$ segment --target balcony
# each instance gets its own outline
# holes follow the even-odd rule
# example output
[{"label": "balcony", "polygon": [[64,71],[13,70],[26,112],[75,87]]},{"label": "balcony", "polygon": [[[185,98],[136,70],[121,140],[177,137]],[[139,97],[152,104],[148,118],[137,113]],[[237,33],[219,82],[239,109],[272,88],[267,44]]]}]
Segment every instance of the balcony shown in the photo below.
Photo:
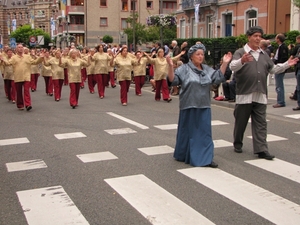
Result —
[{"label": "balcony", "polygon": [[165,7],[162,11],[162,14],[175,14],[177,10],[178,9],[165,9]]},{"label": "balcony", "polygon": [[182,0],[182,9],[185,10],[190,10],[195,8],[195,4],[200,4],[200,7],[205,7],[213,5],[216,5],[218,2],[218,0]]},{"label": "balcony", "polygon": [[85,24],[68,24],[70,25],[64,24],[63,26],[64,32],[68,31],[70,33],[83,33],[85,32],[84,25]]},{"label": "balcony", "polygon": [[77,14],[84,15],[84,6],[67,6],[67,14]]}]

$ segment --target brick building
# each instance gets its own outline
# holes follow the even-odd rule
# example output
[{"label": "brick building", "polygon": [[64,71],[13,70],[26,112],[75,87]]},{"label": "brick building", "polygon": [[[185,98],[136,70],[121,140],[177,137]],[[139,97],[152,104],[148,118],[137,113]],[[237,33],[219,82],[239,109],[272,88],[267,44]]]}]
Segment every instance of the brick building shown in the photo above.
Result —
[{"label": "brick building", "polygon": [[[179,7],[177,13],[177,37],[180,38],[201,37],[206,38],[213,38],[231,36],[237,36],[245,33],[248,28],[252,26],[258,25],[262,27],[265,33],[269,34],[273,34],[290,31],[290,25],[291,0],[178,0]],[[195,14],[195,4],[199,4],[198,13]],[[197,19],[196,15],[198,15],[198,23],[196,23]]]},{"label": "brick building", "polygon": [[9,44],[10,33],[15,29],[25,24],[32,24],[36,28],[40,28],[46,32],[50,34],[50,19],[55,13],[55,9],[52,8],[54,0],[0,0],[0,26],[1,44]]},{"label": "brick building", "polygon": [[177,8],[177,1],[175,0],[126,0],[61,0],[57,2],[57,7],[59,10],[56,16],[57,28],[55,34],[57,42],[56,45],[63,47],[69,42],[68,36],[75,37],[74,42],[86,46],[93,47],[101,42],[104,35],[109,35],[113,37],[115,43],[124,43],[127,41],[123,31],[128,25],[126,19],[131,16],[133,12],[139,14],[138,21],[139,22],[146,25],[146,18],[151,15],[160,14],[160,2],[162,5],[162,13],[167,14],[176,12]]}]

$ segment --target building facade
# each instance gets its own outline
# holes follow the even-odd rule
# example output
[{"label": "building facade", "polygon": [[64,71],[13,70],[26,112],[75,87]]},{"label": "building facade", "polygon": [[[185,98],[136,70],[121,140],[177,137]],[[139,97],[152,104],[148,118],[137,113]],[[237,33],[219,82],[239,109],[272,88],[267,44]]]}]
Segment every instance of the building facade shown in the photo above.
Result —
[{"label": "building facade", "polygon": [[179,7],[177,13],[177,38],[189,38],[194,37],[213,38],[231,36],[237,36],[241,34],[244,34],[249,27],[258,25],[262,27],[265,33],[272,34],[286,32],[290,30],[290,24],[291,0],[178,0]]},{"label": "building facade", "polygon": [[149,16],[161,13],[166,14],[175,13],[177,9],[177,0],[112,0],[58,0],[57,5],[58,11],[55,17],[56,25],[56,30],[54,34],[56,38],[56,45],[62,47],[68,45],[70,41],[74,41],[78,45],[93,47],[102,42],[103,36],[108,35],[113,36],[113,43],[127,43],[126,33],[124,35],[124,31],[129,25],[126,21],[133,13],[138,14],[137,20],[139,23],[146,24],[146,18]]},{"label": "building facade", "polygon": [[51,17],[55,14],[55,10],[52,6],[54,5],[55,0],[0,0],[0,26],[1,44],[9,44],[10,36],[11,32],[12,32],[19,27],[25,24],[32,24],[32,28],[39,28],[43,30],[48,33],[51,33],[50,26],[50,21]]}]

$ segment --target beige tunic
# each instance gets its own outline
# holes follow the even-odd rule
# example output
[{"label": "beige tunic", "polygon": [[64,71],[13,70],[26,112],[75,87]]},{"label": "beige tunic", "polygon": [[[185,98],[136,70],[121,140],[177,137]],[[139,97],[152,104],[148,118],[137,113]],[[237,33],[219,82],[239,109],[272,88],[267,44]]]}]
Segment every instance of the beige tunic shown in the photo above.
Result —
[{"label": "beige tunic", "polygon": [[51,66],[47,65],[46,66],[43,62],[42,64],[41,71],[42,76],[46,77],[50,77],[51,76],[52,78],[52,71]]},{"label": "beige tunic", "polygon": [[42,62],[43,60],[44,59],[40,57],[36,59],[33,59],[30,55],[26,55],[24,54],[21,56],[17,54],[13,56],[8,60],[6,61],[4,58],[5,62],[4,60],[5,65],[12,65],[14,70],[14,80],[15,82],[19,82],[30,81],[31,79],[31,65],[36,65]]},{"label": "beige tunic", "polygon": [[133,65],[136,63],[136,60],[128,56],[126,57],[124,57],[120,55],[121,56],[118,56],[114,59],[113,64],[114,65],[117,67],[117,79],[118,81],[131,80],[131,73]]},{"label": "beige tunic", "polygon": [[[161,80],[166,79],[168,72],[169,67],[167,62],[166,58],[162,58],[156,57],[158,58],[149,58],[149,63],[153,64],[154,66],[154,80]],[[172,61],[175,62],[180,58],[178,57],[177,56],[172,58]]]},{"label": "beige tunic", "polygon": [[1,65],[3,73],[3,79],[8,80],[14,80],[14,74],[13,67],[12,65],[8,65],[6,66],[2,61]]},{"label": "beige tunic", "polygon": [[68,77],[69,83],[80,83],[81,81],[81,68],[89,66],[88,62],[84,61],[86,60],[80,59],[78,58],[74,60],[70,58],[65,60],[63,60],[61,65],[60,63],[61,68],[62,67],[67,67],[68,71]]},{"label": "beige tunic", "polygon": [[135,63],[135,64],[133,68],[134,76],[145,76],[146,74],[146,64],[148,63],[148,59],[143,57],[144,58],[141,58],[139,63]]},{"label": "beige tunic", "polygon": [[45,65],[50,66],[51,66],[52,74],[52,79],[55,80],[60,79],[64,79],[64,70],[63,68],[59,66],[59,58],[53,57],[51,58],[44,63]]},{"label": "beige tunic", "polygon": [[[91,61],[89,66],[87,68],[86,66],[87,75],[91,75],[95,74],[95,61]],[[87,63],[88,59],[88,55],[87,55],[83,58]]]},{"label": "beige tunic", "polygon": [[96,52],[91,58],[92,61],[95,61],[94,73],[97,74],[108,74],[108,61],[109,63],[112,57],[107,54],[108,53],[104,53]]},{"label": "beige tunic", "polygon": [[[39,65],[31,65],[31,74],[39,74],[39,72],[40,74]],[[38,57],[34,57],[30,56],[34,59],[35,59]]]}]

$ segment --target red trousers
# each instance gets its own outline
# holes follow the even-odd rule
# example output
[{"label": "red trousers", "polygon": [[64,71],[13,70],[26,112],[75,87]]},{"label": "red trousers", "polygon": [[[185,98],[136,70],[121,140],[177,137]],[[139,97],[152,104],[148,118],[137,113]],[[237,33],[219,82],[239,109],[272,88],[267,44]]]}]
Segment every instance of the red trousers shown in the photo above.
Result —
[{"label": "red trousers", "polygon": [[70,91],[70,99],[69,99],[71,107],[72,106],[76,106],[78,105],[78,101],[79,97],[80,87],[81,83],[69,83]]},{"label": "red trousers", "polygon": [[49,77],[47,76],[44,77],[45,83],[45,90],[46,94],[53,94],[53,83],[52,78],[50,75]]},{"label": "red trousers", "polygon": [[10,80],[6,79],[4,81],[6,93],[8,98],[8,100],[13,101],[17,100],[16,99],[16,92],[14,80]]},{"label": "red trousers", "polygon": [[109,73],[109,78],[111,85],[111,87],[114,87],[115,85],[115,75],[114,71],[110,72]]},{"label": "red trousers", "polygon": [[88,80],[88,85],[90,93],[94,93],[94,88],[97,83],[97,76],[93,74],[91,74],[87,76]]},{"label": "red trousers", "polygon": [[81,87],[84,87],[84,82],[86,81],[87,75],[86,68],[82,68],[81,71],[81,75],[82,79],[80,80],[82,80],[81,85]]},{"label": "red trousers", "polygon": [[[29,88],[30,90],[31,82],[29,81],[25,81],[23,82],[15,82],[16,92],[17,107],[20,108],[24,108],[24,103],[25,101],[25,106],[31,106],[31,98]],[[23,97],[23,86],[24,88],[24,100]]]},{"label": "red trousers", "polygon": [[108,75],[106,74],[97,74],[95,75],[97,78],[97,84],[99,97],[104,97],[105,87],[107,83]]},{"label": "red trousers", "polygon": [[52,81],[54,89],[54,99],[56,100],[60,100],[61,98],[62,87],[64,80],[62,79],[56,79],[52,80]]},{"label": "red trousers", "polygon": [[125,103],[129,102],[128,101],[127,94],[128,93],[131,82],[131,80],[126,80],[122,81],[119,81],[120,87],[121,87],[120,92],[120,99],[122,104]]},{"label": "red trousers", "polygon": [[164,100],[168,100],[170,97],[168,85],[166,79],[162,79],[164,80],[155,80],[156,88],[155,96],[155,100],[160,100],[161,98],[161,94],[160,94],[162,90],[162,95]]},{"label": "red trousers", "polygon": [[69,84],[68,79],[68,69],[66,68],[64,68],[64,85],[68,85]]},{"label": "red trousers", "polygon": [[141,95],[141,89],[143,86],[145,82],[145,76],[136,76],[134,77],[135,85],[135,89],[136,95]]},{"label": "red trousers", "polygon": [[38,78],[40,74],[36,73],[38,74],[31,74],[31,90],[35,90],[34,91],[38,88],[37,87]]}]

